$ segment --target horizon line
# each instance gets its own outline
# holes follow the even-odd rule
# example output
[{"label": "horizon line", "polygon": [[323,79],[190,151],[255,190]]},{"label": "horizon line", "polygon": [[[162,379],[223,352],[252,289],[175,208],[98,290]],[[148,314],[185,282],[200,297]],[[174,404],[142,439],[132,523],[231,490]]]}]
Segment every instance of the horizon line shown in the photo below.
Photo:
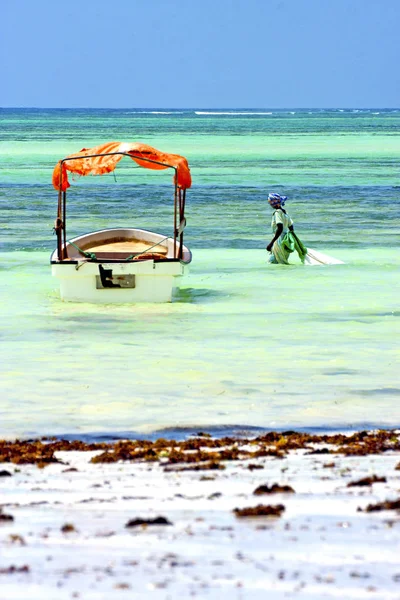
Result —
[{"label": "horizon line", "polygon": [[0,110],[15,109],[28,109],[41,110],[45,109],[54,110],[212,110],[216,111],[229,110],[277,110],[281,111],[288,110],[355,110],[399,110],[400,106],[311,106],[283,107],[242,107],[238,106],[232,107],[212,107],[208,106],[204,107],[180,107],[142,106],[138,107],[94,106],[0,106]]}]

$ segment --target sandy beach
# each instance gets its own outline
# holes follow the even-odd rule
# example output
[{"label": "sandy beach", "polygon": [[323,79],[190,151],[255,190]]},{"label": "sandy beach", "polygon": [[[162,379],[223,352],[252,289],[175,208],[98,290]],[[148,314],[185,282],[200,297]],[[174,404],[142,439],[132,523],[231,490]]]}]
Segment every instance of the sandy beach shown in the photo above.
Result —
[{"label": "sandy beach", "polygon": [[183,441],[125,441],[96,444],[56,441],[0,442],[0,580],[2,600],[27,600],[80,598],[90,600],[151,597],[156,599],[197,598],[217,599],[226,594],[235,599],[328,598],[400,599],[400,432],[395,430],[324,436],[273,432],[254,438],[216,438],[200,433]]}]

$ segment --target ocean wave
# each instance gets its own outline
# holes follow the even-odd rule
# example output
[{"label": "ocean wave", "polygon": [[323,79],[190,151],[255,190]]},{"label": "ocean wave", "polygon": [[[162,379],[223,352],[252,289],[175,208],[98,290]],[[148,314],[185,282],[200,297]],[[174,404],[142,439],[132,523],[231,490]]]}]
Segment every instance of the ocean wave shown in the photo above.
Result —
[{"label": "ocean wave", "polygon": [[184,114],[184,111],[142,111],[138,110],[140,111],[130,111],[123,113],[126,114],[148,114],[163,115],[180,114]]},{"label": "ocean wave", "polygon": [[270,112],[251,112],[247,111],[243,112],[233,111],[200,111],[195,111],[195,114],[200,115],[271,115],[274,113]]}]

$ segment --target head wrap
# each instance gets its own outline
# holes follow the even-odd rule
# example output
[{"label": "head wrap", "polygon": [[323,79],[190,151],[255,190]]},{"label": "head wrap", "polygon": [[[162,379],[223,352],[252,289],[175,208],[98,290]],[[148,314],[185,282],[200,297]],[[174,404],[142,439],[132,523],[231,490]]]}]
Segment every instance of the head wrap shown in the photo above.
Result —
[{"label": "head wrap", "polygon": [[280,194],[276,193],[270,193],[268,196],[268,201],[270,205],[274,208],[278,208],[282,206],[283,207],[287,199],[287,196],[281,196]]}]

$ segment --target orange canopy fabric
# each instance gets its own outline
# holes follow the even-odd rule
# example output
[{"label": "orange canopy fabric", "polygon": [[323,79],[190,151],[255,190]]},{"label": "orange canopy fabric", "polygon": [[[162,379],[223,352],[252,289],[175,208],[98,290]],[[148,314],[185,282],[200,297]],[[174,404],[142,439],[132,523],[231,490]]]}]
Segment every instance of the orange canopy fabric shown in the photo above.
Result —
[{"label": "orange canopy fabric", "polygon": [[[59,161],[54,169],[52,180],[55,189],[64,191],[70,186],[67,171],[84,176],[89,175],[100,175],[113,171],[123,155],[114,153],[121,152],[130,154],[132,159],[140,166],[151,169],[165,169],[171,166],[177,168],[177,185],[184,190],[191,187],[191,175],[187,160],[183,157],[178,155],[165,153],[145,144],[135,143],[110,142],[88,149],[84,148],[80,152],[69,155],[67,159],[77,157],[77,159],[64,162]],[[157,164],[140,159],[149,159],[163,164]],[[99,154],[103,155],[90,158],[87,157]]]}]

